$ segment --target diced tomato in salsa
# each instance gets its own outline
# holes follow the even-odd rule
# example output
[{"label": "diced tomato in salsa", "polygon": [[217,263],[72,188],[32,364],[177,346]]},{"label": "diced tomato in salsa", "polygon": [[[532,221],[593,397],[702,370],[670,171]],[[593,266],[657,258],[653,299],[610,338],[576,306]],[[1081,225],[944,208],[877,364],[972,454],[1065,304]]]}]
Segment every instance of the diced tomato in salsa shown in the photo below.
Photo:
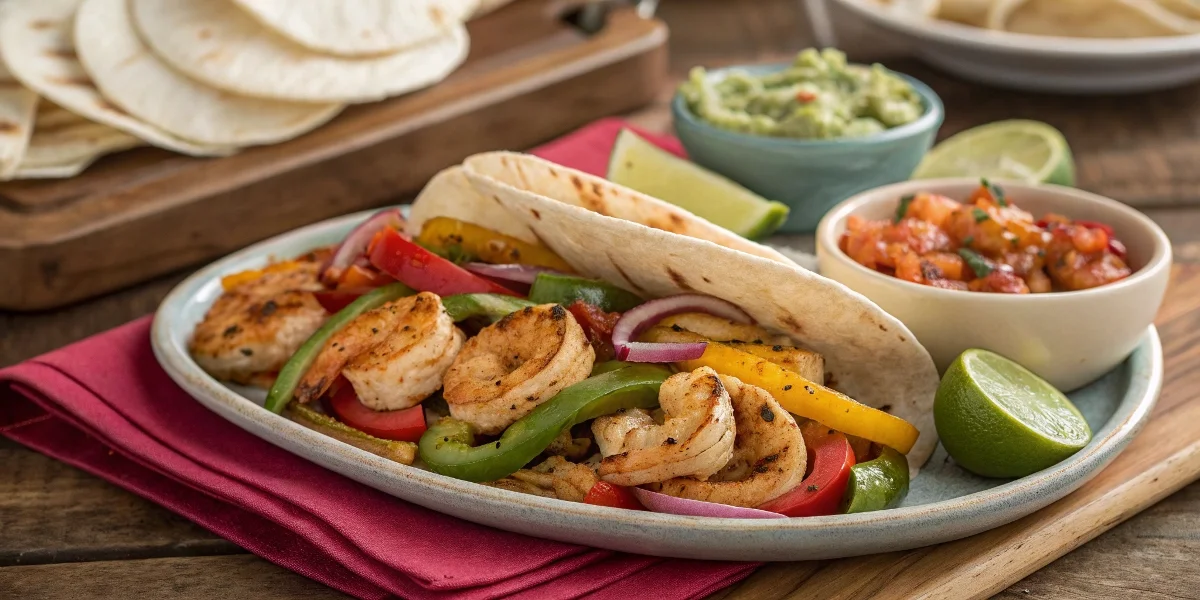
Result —
[{"label": "diced tomato in salsa", "polygon": [[[1110,225],[1093,221],[1074,221],[1062,215],[1048,214],[1036,222],[1031,214],[1015,206],[999,186],[984,182],[962,202],[927,191],[903,198],[891,220],[869,220],[853,214],[847,219],[845,231],[839,241],[839,248],[853,260],[866,267],[903,280],[944,289],[1016,294],[1090,289],[1126,278],[1133,272],[1126,261],[1127,250]],[[975,265],[983,272],[977,272],[970,266]]]}]

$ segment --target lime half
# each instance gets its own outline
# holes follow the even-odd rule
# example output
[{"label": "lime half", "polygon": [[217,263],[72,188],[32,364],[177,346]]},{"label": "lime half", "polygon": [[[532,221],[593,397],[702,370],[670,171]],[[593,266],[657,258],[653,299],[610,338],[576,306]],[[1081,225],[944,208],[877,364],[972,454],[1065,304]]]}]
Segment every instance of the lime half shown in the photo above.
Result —
[{"label": "lime half", "polygon": [[937,393],[934,408],[936,428],[947,451],[964,468],[983,476],[1008,478],[1025,476],[1056,464],[1083,448],[1090,441],[1092,433],[1085,419],[1065,395],[1025,368],[999,355],[984,350],[972,349],[959,356],[944,375]]},{"label": "lime half", "polygon": [[661,149],[627,129],[621,131],[612,150],[607,175],[609,180],[678,206],[696,215],[745,237],[755,239],[764,237],[776,231],[785,221],[789,211],[787,205],[765,199],[732,181]]},{"label": "lime half", "polygon": [[1048,124],[1029,120],[1008,120],[987,124],[958,133],[935,146],[924,158],[913,175],[913,179],[927,179],[949,177],[983,177],[1001,180],[1012,180],[1033,183],[1051,183],[1073,187],[1075,179],[1075,167],[1070,149],[1063,134]]}]

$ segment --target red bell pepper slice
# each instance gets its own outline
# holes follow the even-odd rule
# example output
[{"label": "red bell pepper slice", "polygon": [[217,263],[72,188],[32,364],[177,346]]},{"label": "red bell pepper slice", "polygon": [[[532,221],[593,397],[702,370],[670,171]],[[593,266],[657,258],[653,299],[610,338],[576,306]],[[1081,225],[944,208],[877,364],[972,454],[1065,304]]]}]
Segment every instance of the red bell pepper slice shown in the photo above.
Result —
[{"label": "red bell pepper slice", "polygon": [[334,314],[340,311],[362,295],[371,291],[370,289],[341,289],[339,290],[314,292],[313,294],[318,303],[330,314]]},{"label": "red bell pepper slice", "polygon": [[757,508],[780,513],[791,517],[803,517],[837,514],[846,489],[851,469],[856,464],[854,450],[845,435],[814,422],[809,422],[801,430],[806,443],[810,471],[801,484],[792,490]]},{"label": "red bell pepper slice", "polygon": [[369,259],[374,266],[399,281],[419,291],[432,292],[440,296],[473,293],[488,293],[520,296],[517,292],[469,272],[407,239],[397,231],[389,228],[380,232],[374,239],[369,250]]},{"label": "red bell pepper slice", "polygon": [[646,510],[629,489],[601,481],[596,483],[584,498],[584,503],[594,505],[635,510]]},{"label": "red bell pepper slice", "polygon": [[377,438],[400,441],[417,442],[426,430],[425,416],[423,407],[419,405],[410,408],[392,411],[377,411],[369,408],[360,401],[352,386],[344,381],[329,398],[329,406],[336,417],[347,425]]}]

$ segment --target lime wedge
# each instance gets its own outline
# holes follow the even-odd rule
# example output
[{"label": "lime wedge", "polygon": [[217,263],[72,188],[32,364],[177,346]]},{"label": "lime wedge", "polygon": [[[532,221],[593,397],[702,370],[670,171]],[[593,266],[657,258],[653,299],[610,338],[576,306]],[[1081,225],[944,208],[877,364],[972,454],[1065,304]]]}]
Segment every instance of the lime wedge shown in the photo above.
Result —
[{"label": "lime wedge", "polygon": [[1006,120],[983,125],[958,133],[935,146],[924,158],[913,175],[913,179],[927,179],[949,177],[983,177],[1002,180],[1013,180],[1031,183],[1051,183],[1073,187],[1075,178],[1075,167],[1070,149],[1064,136],[1056,129],[1045,123],[1028,120]]},{"label": "lime wedge", "polygon": [[1092,433],[1085,419],[1065,395],[1025,368],[1006,358],[984,350],[972,349],[959,356],[943,376],[934,405],[935,425],[944,445],[951,457],[967,470],[986,477],[1022,477],[1056,464],[1083,448],[1090,441]]},{"label": "lime wedge", "polygon": [[683,208],[696,215],[745,237],[755,239],[764,237],[776,231],[786,220],[789,208],[782,203],[766,200],[732,181],[661,149],[627,129],[621,131],[612,150],[607,175],[609,180]]}]

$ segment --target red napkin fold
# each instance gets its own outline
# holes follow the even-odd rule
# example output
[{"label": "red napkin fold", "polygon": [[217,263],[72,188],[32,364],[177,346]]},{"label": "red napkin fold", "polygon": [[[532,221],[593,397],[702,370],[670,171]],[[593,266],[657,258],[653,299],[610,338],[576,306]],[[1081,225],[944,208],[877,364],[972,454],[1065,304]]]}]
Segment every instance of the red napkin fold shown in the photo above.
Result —
[{"label": "red napkin fold", "polygon": [[[701,597],[746,577],[756,565],[652,558],[606,551],[523,536],[470,523],[402,501],[312,464],[253,436],[205,409],[167,378],[152,356],[147,317],[15,366],[0,371],[0,433],[35,450],[75,466],[173,510],[265,559],[359,598],[548,598],[624,598],[652,591],[661,600]],[[593,124],[535,151],[552,161],[602,175],[615,135],[625,124],[611,118]],[[670,138],[646,136],[667,149],[680,154],[678,143]]]}]

